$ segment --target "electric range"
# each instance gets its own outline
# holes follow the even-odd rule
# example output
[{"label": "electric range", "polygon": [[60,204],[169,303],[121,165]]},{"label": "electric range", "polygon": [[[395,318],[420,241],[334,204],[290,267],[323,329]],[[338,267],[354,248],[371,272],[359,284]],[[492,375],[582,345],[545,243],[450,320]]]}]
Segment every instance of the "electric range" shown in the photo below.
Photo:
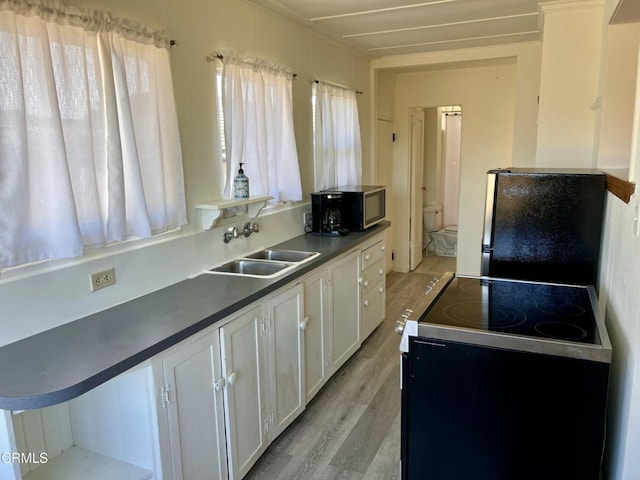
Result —
[{"label": "electric range", "polygon": [[611,346],[604,324],[597,308],[597,299],[593,287],[478,277],[449,275],[439,282],[439,289],[426,307],[418,315],[417,336],[472,342],[477,344],[572,357],[604,362],[611,362]]},{"label": "electric range", "polygon": [[402,330],[402,480],[472,478],[476,480],[599,479],[603,442],[611,347],[593,287],[447,274],[426,284],[424,298],[416,299],[414,320],[412,311],[406,311],[396,330]]}]

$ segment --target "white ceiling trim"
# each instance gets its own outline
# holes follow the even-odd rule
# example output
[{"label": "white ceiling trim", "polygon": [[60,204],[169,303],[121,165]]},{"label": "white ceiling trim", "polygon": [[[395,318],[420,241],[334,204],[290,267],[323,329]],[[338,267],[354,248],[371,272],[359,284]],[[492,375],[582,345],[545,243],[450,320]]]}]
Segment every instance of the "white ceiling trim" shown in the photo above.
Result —
[{"label": "white ceiling trim", "polygon": [[486,18],[438,24],[403,28],[370,32],[359,33],[343,35],[343,38],[351,38],[377,35],[402,32],[431,29],[436,28],[442,28],[446,27],[485,22],[500,20],[506,20],[531,16],[537,16],[538,12],[533,12],[531,13],[518,14],[512,15]]},{"label": "white ceiling trim", "polygon": [[441,4],[457,2],[463,0],[434,0],[436,1],[406,5],[370,10],[361,11],[343,14],[311,18],[309,20],[312,22],[318,22],[342,18],[380,13],[384,13],[392,11],[396,11],[414,8],[425,7]]},{"label": "white ceiling trim", "polygon": [[449,40],[438,41],[419,43],[397,45],[378,47],[369,48],[368,51],[376,51],[397,49],[427,46],[450,43],[455,43],[469,41],[474,41],[488,39],[495,39],[499,38],[512,37],[535,34],[539,34],[539,30],[534,30],[532,31],[520,32],[514,33],[495,35],[472,37],[460,38]]}]

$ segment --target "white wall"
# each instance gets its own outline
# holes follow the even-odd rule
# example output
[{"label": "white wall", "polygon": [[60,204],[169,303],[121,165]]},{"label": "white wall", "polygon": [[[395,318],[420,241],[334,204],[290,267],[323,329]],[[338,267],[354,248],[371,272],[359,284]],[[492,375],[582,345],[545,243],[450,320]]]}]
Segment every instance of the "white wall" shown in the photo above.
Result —
[{"label": "white wall", "polygon": [[631,24],[613,25],[607,29],[607,37],[606,68],[603,68],[604,76],[602,88],[602,107],[600,113],[600,135],[597,139],[598,151],[598,168],[628,168],[630,159],[636,78],[638,63],[638,47],[640,43],[640,22]]},{"label": "white wall", "polygon": [[408,251],[405,247],[409,227],[407,189],[401,187],[407,184],[409,176],[409,108],[448,105],[461,105],[463,112],[461,152],[460,204],[457,271],[463,273],[480,273],[480,243],[482,228],[486,171],[492,168],[507,167],[511,162],[516,75],[516,64],[508,60],[506,65],[498,65],[429,70],[422,72],[398,73],[396,77],[396,115],[395,128],[397,139],[394,148],[394,190],[396,197],[396,239],[395,243],[396,257],[394,269],[400,271],[408,271]]},{"label": "white wall", "polygon": [[[468,152],[474,152],[476,147],[481,150],[481,158],[485,159],[484,146],[493,157],[490,168],[510,165],[515,166],[531,166],[535,159],[537,120],[537,99],[540,77],[541,44],[537,42],[525,43],[424,53],[389,56],[371,60],[372,74],[379,76],[395,72],[398,76],[403,70],[416,72],[427,67],[436,67],[441,70],[452,69],[461,62],[478,61],[496,65],[513,62],[512,84],[505,92],[511,103],[511,122],[498,144],[484,145],[476,144]],[[459,228],[458,271],[466,273],[480,273],[480,252],[477,246],[481,238],[482,214],[477,211],[484,202],[484,180],[479,186],[479,170],[483,167],[475,163],[477,171],[465,172],[465,133],[468,126],[467,106],[462,105],[464,114],[463,125],[461,204]],[[408,212],[405,183],[401,179],[407,175],[408,155],[406,148],[406,135],[401,134],[402,125],[407,126],[408,104],[399,109],[396,95],[395,116],[395,126],[398,138],[394,153],[394,173],[397,169],[400,180],[394,186],[396,208],[392,220],[395,230],[395,241],[396,258],[393,270],[408,271],[408,249],[403,246],[407,242],[408,228]],[[433,91],[426,93],[422,85],[415,85],[421,93],[412,106],[428,106],[461,104],[460,96],[448,94],[440,97],[438,92],[447,87],[445,82],[433,84]],[[389,101],[380,101],[378,96],[388,94],[377,89],[375,93],[377,102],[388,106]],[[488,98],[502,103],[506,97],[498,94],[494,98],[492,89]],[[464,90],[476,88],[470,83],[460,88],[467,99]],[[463,214],[472,201],[471,211],[475,212],[476,218],[472,219],[473,213]],[[407,95],[406,86],[401,89],[396,86],[396,94],[402,90]],[[479,125],[480,129],[492,129],[491,125]],[[479,97],[487,96],[484,92],[475,89]],[[465,228],[464,216],[471,222]],[[404,112],[402,117],[398,117],[398,112]],[[484,179],[486,169],[480,176]],[[470,100],[477,103],[483,100]],[[404,140],[405,146],[399,146]]]},{"label": "white wall", "polygon": [[592,108],[598,95],[598,88],[603,10],[601,2],[564,2],[543,4],[542,8],[544,23],[538,126],[538,136],[536,164],[541,167],[553,167],[559,165],[567,167],[595,167],[594,148],[594,135],[596,128],[596,110]]},{"label": "white wall", "polygon": [[636,194],[629,206],[611,194],[607,197],[606,218],[601,262],[600,287],[600,305],[605,314],[607,327],[613,346],[613,354],[608,414],[606,452],[605,461],[608,480],[634,480],[640,478],[640,458],[638,454],[640,443],[640,368],[640,297],[637,292],[640,281],[640,239],[632,234],[634,206],[638,199]]},{"label": "white wall", "polygon": [[[244,55],[261,57],[289,65],[299,75],[293,86],[294,121],[304,195],[313,191],[313,161],[311,123],[311,77],[352,85],[365,93],[358,98],[362,137],[364,178],[371,176],[370,141],[369,58],[333,43],[291,21],[239,0],[64,0],[69,5],[102,9],[143,22],[153,28],[163,28],[178,45],[171,50],[172,70],[182,144],[189,220],[190,225],[178,234],[169,234],[151,241],[139,241],[125,247],[112,247],[80,260],[62,260],[0,273],[0,316],[3,328],[0,332],[0,346],[177,282],[207,266],[221,263],[230,258],[303,233],[302,208],[260,220],[261,231],[247,239],[241,238],[226,245],[222,242],[223,228],[201,233],[193,233],[194,204],[219,198],[221,191],[217,157],[218,143],[214,98],[215,65],[206,61],[207,55],[218,49],[232,50]],[[116,285],[94,293],[89,292],[89,274],[111,266],[115,267]]]}]

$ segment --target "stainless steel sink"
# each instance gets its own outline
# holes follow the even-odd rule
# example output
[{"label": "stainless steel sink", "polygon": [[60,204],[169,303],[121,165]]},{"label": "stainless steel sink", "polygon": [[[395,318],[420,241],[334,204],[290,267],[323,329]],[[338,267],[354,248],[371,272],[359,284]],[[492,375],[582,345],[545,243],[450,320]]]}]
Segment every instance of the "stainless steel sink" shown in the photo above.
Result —
[{"label": "stainless steel sink", "polygon": [[311,252],[268,248],[226,263],[220,266],[208,270],[203,273],[214,274],[235,275],[248,277],[263,278],[272,278],[281,275],[303,263],[312,259],[320,255],[320,252]]},{"label": "stainless steel sink", "polygon": [[265,249],[249,255],[243,258],[271,260],[285,262],[299,263],[310,260],[318,256],[319,252],[312,252],[291,250],[275,249]]},{"label": "stainless steel sink", "polygon": [[212,273],[220,273],[235,274],[247,276],[268,277],[273,276],[294,265],[293,264],[281,262],[246,259],[238,259],[209,270]]}]

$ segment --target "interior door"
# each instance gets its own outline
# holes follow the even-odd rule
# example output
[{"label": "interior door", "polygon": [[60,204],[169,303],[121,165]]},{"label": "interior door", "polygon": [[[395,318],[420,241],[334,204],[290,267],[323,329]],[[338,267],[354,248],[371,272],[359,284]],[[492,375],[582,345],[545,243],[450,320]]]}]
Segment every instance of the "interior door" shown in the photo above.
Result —
[{"label": "interior door", "polygon": [[424,112],[422,108],[412,108],[410,112],[411,116],[410,143],[410,170],[409,191],[410,207],[409,238],[409,250],[410,270],[415,270],[422,260],[422,239],[423,233],[422,194],[424,151]]},{"label": "interior door", "polygon": [[386,218],[391,221],[391,227],[385,230],[384,236],[385,244],[387,247],[385,257],[386,271],[389,272],[393,269],[392,259],[393,243],[395,224],[394,218],[395,212],[395,208],[393,186],[393,122],[389,119],[378,118],[377,125],[377,147],[376,176],[373,184],[386,185]]}]

